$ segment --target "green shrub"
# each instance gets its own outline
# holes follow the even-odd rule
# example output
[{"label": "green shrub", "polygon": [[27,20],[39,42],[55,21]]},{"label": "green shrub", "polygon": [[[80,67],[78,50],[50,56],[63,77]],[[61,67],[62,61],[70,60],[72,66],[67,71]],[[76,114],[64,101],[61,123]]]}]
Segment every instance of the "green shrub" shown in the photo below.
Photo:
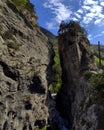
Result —
[{"label": "green shrub", "polygon": [[95,74],[97,73],[93,71],[87,71],[84,73],[84,77],[87,81],[88,80]]},{"label": "green shrub", "polygon": [[37,128],[34,130],[47,130],[47,128],[51,126],[47,125],[45,126],[41,129]]},{"label": "green shrub", "polygon": [[15,5],[23,7],[27,6],[25,5],[30,1],[26,0],[11,0],[13,1]]},{"label": "green shrub", "polygon": [[54,48],[55,55],[54,58],[54,65],[52,67],[53,74],[52,81],[52,85],[51,83],[50,88],[53,93],[57,93],[60,89],[62,84],[61,76],[62,72],[60,62],[59,52],[58,49],[58,45],[55,45]]},{"label": "green shrub", "polygon": [[[90,87],[95,90],[99,91],[102,90],[104,90],[104,73],[100,74],[93,74],[89,81],[90,81],[91,85]],[[102,92],[103,92],[104,91],[102,91]]]},{"label": "green shrub", "polygon": [[94,102],[98,102],[99,103],[104,102],[104,73],[96,73],[98,74],[94,74],[89,78],[88,83],[88,91],[90,95],[91,95]]},{"label": "green shrub", "polygon": [[[99,58],[96,56],[94,56],[95,62],[96,60],[97,65],[99,65]],[[104,66],[104,60],[101,59],[101,65]]]},{"label": "green shrub", "polygon": [[29,0],[12,0],[12,1],[17,7],[21,9],[25,9],[30,12],[33,12],[34,11],[34,7],[33,4],[30,3]]}]

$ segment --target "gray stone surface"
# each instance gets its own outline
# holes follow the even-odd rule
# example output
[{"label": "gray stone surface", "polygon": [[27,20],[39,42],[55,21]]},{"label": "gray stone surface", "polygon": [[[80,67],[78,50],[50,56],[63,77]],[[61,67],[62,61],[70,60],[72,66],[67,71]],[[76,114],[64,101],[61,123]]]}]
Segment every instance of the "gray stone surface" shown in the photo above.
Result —
[{"label": "gray stone surface", "polygon": [[40,30],[38,26],[36,18],[35,19],[36,13],[32,18],[31,14],[26,14],[26,11],[22,12],[17,9],[10,0],[0,0],[0,130],[34,130],[34,129],[38,124],[42,125],[42,120],[44,123],[47,122],[48,114],[48,109],[45,104],[47,87],[47,78],[46,80],[47,72],[47,68],[49,64],[49,58],[50,58],[48,41],[47,39]]},{"label": "gray stone surface", "polygon": [[88,82],[84,77],[84,75],[87,71],[88,73],[91,72],[96,73],[97,69],[93,56],[92,52],[90,48],[90,44],[87,38],[86,37],[82,37],[84,35],[79,33],[81,32],[76,32],[76,35],[72,36],[70,30],[67,32],[61,35],[60,33],[59,38],[59,48],[61,61],[62,69],[62,80],[63,82],[61,90],[58,95],[57,100],[57,106],[61,114],[64,118],[66,120],[66,125],[69,129],[74,130],[103,130],[104,128],[102,122],[104,119],[104,115],[101,116],[101,112],[102,114],[104,110],[104,105],[102,104],[99,105],[97,102],[92,102],[92,96],[93,92],[89,94],[88,91]]}]

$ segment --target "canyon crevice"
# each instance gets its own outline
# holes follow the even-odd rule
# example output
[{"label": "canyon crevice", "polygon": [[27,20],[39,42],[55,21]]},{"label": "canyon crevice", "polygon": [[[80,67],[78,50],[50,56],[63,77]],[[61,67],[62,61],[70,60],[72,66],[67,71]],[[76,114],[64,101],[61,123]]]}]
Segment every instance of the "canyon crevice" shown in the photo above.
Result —
[{"label": "canyon crevice", "polygon": [[[67,31],[66,29],[59,33],[58,39],[60,59],[62,70],[62,86],[57,95],[56,100],[52,97],[51,92],[48,87],[52,82],[52,67],[55,53],[53,51],[53,47],[48,38],[44,34],[47,30],[40,28],[37,22],[37,16],[34,10],[32,5],[28,2],[28,8],[21,8],[17,6],[14,0],[0,0],[0,130],[26,130],[45,129],[45,127],[49,130],[104,130],[104,95],[104,91],[103,87],[104,83],[104,74],[98,70],[96,65],[91,47],[89,41],[81,27],[77,23],[73,21],[70,22],[70,27]],[[55,44],[57,44],[57,39],[54,39]],[[53,41],[53,39],[50,40]]]}]

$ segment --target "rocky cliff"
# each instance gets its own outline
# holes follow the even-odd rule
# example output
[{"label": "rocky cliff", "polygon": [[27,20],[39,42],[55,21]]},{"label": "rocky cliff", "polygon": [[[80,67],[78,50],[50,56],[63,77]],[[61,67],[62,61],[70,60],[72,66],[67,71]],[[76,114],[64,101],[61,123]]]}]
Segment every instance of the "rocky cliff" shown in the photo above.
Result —
[{"label": "rocky cliff", "polygon": [[45,104],[47,87],[48,69],[47,71],[50,61],[50,49],[47,38],[43,34],[40,30],[37,23],[37,18],[35,13],[32,13],[32,15],[25,10],[26,9],[22,10],[18,8],[17,8],[11,0],[0,0],[0,130],[27,130],[25,129],[31,130],[35,129],[35,127],[39,126],[40,128],[44,126],[47,122],[48,116],[48,109]]},{"label": "rocky cliff", "polygon": [[104,106],[102,103],[104,96],[100,96],[100,101],[98,101],[99,97],[98,98],[100,88],[102,83],[103,85],[104,85],[104,78],[100,75],[100,79],[102,77],[102,82],[101,84],[96,86],[97,82],[99,82],[99,81],[96,77],[94,80],[94,76],[97,77],[99,74],[97,74],[97,69],[92,52],[90,48],[90,44],[83,30],[76,22],[72,21],[68,24],[68,29],[62,30],[61,31],[58,38],[59,46],[60,58],[62,69],[62,87],[58,95],[57,102],[57,107],[61,114],[64,118],[65,123],[69,130],[103,130],[104,126],[102,122],[104,121],[104,114],[103,116],[104,110]]}]

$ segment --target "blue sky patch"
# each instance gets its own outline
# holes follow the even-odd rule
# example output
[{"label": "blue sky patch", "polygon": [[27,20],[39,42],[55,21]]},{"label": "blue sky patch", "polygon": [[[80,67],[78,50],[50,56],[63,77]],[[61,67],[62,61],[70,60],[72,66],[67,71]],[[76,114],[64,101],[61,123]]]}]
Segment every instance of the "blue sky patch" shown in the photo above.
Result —
[{"label": "blue sky patch", "polygon": [[38,17],[38,21],[39,25],[47,29],[53,33],[57,35],[57,33],[59,26],[60,22],[63,20],[67,22],[68,22],[71,20],[75,20],[79,22],[80,22],[81,25],[87,30],[88,34],[88,38],[90,41],[90,42],[95,44],[96,43],[99,41],[103,44],[104,44],[104,0],[29,0],[35,5],[35,9],[37,13]]}]

